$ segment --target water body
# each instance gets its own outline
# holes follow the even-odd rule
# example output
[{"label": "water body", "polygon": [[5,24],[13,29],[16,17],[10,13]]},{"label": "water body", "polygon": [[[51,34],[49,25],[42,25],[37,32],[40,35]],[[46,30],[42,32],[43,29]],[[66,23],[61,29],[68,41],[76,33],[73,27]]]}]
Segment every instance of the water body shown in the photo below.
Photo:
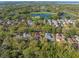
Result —
[{"label": "water body", "polygon": [[33,13],[30,15],[34,17],[39,16],[43,18],[48,18],[54,14],[48,13]]}]

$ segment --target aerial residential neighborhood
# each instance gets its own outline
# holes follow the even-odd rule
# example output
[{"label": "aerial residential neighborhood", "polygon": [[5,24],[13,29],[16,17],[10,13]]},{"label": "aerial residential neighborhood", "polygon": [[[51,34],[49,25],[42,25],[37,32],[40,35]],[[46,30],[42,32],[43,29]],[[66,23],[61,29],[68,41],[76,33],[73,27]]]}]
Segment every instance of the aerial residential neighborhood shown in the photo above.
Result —
[{"label": "aerial residential neighborhood", "polygon": [[17,1],[19,2],[13,1],[14,2],[8,1],[9,2],[3,1],[5,2],[0,2],[0,57],[3,58],[79,58],[79,2],[66,2],[60,1],[62,2],[57,1],[53,2],[54,1],[49,2],[45,1],[36,1],[38,2],[32,1]]}]

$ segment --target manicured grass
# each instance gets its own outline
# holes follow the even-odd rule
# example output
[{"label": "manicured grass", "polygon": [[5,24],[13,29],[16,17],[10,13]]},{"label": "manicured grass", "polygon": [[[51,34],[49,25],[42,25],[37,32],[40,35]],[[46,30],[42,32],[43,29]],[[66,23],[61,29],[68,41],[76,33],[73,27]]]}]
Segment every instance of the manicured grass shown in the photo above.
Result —
[{"label": "manicured grass", "polygon": [[31,12],[31,14],[53,14],[55,13],[47,12]]}]

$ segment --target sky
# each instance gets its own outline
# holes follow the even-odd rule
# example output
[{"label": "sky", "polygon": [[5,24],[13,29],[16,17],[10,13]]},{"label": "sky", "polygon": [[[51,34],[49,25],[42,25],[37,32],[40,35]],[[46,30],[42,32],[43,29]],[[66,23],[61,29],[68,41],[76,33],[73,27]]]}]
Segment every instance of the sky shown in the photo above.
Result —
[{"label": "sky", "polygon": [[79,0],[0,0],[1,1],[79,1]]}]

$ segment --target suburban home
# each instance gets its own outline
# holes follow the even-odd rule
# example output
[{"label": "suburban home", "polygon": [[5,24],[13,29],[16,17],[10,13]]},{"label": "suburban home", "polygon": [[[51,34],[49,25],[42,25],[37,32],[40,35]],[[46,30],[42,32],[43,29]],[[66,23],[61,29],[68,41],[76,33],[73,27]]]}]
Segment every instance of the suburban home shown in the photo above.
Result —
[{"label": "suburban home", "polygon": [[27,24],[30,26],[32,26],[34,24],[32,20],[27,20]]},{"label": "suburban home", "polygon": [[46,32],[45,34],[45,38],[49,41],[54,41],[55,39],[54,40],[54,35],[50,34],[52,33]]},{"label": "suburban home", "polygon": [[79,44],[79,36],[77,35],[75,35],[75,38]]},{"label": "suburban home", "polygon": [[52,22],[55,27],[59,27],[58,22],[56,20],[52,20]]},{"label": "suburban home", "polygon": [[79,36],[77,35],[75,35],[75,37],[78,43],[77,42],[78,45],[78,49],[79,47]]},{"label": "suburban home", "polygon": [[15,38],[18,39],[22,39],[21,33],[16,32],[15,34]]},{"label": "suburban home", "polygon": [[7,20],[6,23],[8,25],[14,25],[14,20]]},{"label": "suburban home", "polygon": [[3,23],[3,21],[4,20],[0,19],[0,23]]},{"label": "suburban home", "polygon": [[70,43],[77,43],[78,41],[77,40],[77,36],[71,36],[67,38],[67,41]]},{"label": "suburban home", "polygon": [[24,40],[27,40],[31,38],[31,34],[26,32],[24,32],[23,35]]},{"label": "suburban home", "polygon": [[53,20],[49,19],[47,20],[49,25],[52,25],[52,21]]},{"label": "suburban home", "polygon": [[35,36],[34,36],[36,40],[39,40],[41,36],[40,33],[41,32],[36,31],[35,34]]},{"label": "suburban home", "polygon": [[56,33],[56,41],[59,42],[65,41],[65,36],[61,33]]},{"label": "suburban home", "polygon": [[47,19],[44,19],[43,22],[43,24],[47,24],[48,20],[47,22]]}]

